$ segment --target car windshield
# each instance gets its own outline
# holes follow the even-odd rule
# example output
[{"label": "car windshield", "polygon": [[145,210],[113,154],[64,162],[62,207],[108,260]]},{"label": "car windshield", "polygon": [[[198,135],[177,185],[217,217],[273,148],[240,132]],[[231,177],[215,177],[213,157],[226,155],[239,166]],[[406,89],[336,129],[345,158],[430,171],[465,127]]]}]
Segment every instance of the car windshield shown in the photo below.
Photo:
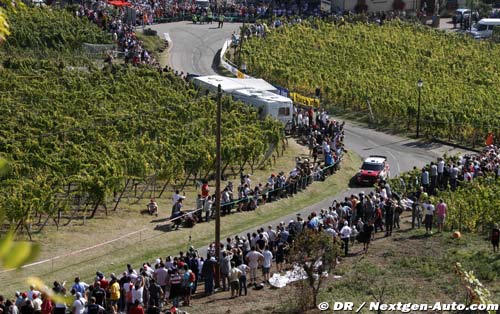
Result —
[{"label": "car windshield", "polygon": [[364,170],[379,171],[383,169],[384,168],[383,164],[379,164],[369,163],[364,162],[361,169]]},{"label": "car windshield", "polygon": [[476,24],[475,27],[477,31],[484,31],[488,29],[488,26],[483,24]]}]

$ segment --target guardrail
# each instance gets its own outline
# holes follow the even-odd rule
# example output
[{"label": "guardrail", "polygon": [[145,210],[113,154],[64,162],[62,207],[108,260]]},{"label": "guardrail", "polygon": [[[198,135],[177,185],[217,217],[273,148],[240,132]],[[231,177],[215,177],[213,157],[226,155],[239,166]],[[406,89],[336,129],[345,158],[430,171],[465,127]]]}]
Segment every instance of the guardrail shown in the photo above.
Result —
[{"label": "guardrail", "polygon": [[221,49],[220,55],[220,59],[219,61],[221,66],[230,72],[238,78],[246,79],[250,78],[254,78],[240,71],[236,66],[226,59],[225,55],[232,42],[232,40],[226,40]]}]

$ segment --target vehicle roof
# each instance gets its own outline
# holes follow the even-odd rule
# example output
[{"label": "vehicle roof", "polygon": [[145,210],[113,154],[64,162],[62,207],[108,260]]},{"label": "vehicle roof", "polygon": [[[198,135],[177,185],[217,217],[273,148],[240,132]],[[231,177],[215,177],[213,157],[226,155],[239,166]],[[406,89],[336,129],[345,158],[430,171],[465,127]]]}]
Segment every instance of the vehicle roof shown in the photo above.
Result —
[{"label": "vehicle roof", "polygon": [[492,25],[490,24],[496,25],[500,25],[500,19],[498,18],[484,18],[479,21],[479,23],[486,25]]},{"label": "vehicle roof", "polygon": [[232,78],[217,75],[214,75],[210,76],[202,76],[196,77],[192,80],[203,82],[212,86],[216,88],[220,84],[223,91],[229,92],[233,90],[242,88],[242,84],[238,83],[238,82],[231,79]]},{"label": "vehicle roof", "polygon": [[272,92],[261,90],[249,88],[245,88],[247,89],[241,89],[235,90],[234,89],[233,94],[237,94],[245,96],[254,98],[258,98],[269,102],[282,103],[289,104],[291,105],[292,103],[290,99],[286,97],[272,93]]},{"label": "vehicle roof", "polygon": [[364,160],[364,163],[377,164],[383,164],[386,159],[381,157],[376,157],[370,156]]},{"label": "vehicle roof", "polygon": [[464,13],[462,12],[470,11],[470,9],[466,8],[460,8],[455,11],[455,12]]}]

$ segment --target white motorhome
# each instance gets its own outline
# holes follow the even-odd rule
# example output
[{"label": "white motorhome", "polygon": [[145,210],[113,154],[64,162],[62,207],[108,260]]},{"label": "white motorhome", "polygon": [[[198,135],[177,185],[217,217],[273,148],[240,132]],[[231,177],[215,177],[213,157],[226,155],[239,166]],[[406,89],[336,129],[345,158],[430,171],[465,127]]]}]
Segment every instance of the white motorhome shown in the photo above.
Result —
[{"label": "white motorhome", "polygon": [[239,79],[215,75],[209,76],[199,76],[192,79],[193,84],[199,88],[213,92],[217,92],[219,84],[221,89],[225,94],[230,95],[235,99],[243,102],[258,108],[261,117],[268,115],[280,121],[284,124],[291,122],[293,115],[293,103],[291,99],[277,94],[277,88],[262,79]]},{"label": "white motorhome", "polygon": [[293,103],[291,99],[268,91],[253,89],[240,89],[234,91],[231,93],[233,98],[258,108],[259,114],[262,118],[268,115],[280,121],[285,125],[292,120],[293,110]]},{"label": "white motorhome", "polygon": [[479,22],[474,25],[469,33],[472,36],[477,39],[481,39],[488,38],[492,37],[494,27],[496,26],[500,26],[500,19],[496,18],[484,18],[486,19],[481,19]]}]

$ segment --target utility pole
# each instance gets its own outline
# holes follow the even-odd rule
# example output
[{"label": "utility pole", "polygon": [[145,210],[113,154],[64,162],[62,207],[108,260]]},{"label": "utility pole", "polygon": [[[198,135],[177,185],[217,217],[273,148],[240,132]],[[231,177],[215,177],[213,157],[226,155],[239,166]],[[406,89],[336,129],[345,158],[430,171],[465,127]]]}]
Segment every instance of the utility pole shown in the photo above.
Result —
[{"label": "utility pole", "polygon": [[215,278],[215,288],[220,288],[220,221],[221,181],[221,99],[222,95],[221,84],[218,85],[217,102],[216,125],[216,176],[215,199],[215,204],[216,208],[215,215],[216,222],[215,223],[215,240],[216,258],[217,262],[216,266],[214,280]]},{"label": "utility pole", "polygon": [[417,117],[416,136],[418,138],[419,138],[420,132],[420,121],[421,103],[421,90],[423,85],[423,81],[420,79],[419,79],[417,84],[418,90],[418,102]]}]

